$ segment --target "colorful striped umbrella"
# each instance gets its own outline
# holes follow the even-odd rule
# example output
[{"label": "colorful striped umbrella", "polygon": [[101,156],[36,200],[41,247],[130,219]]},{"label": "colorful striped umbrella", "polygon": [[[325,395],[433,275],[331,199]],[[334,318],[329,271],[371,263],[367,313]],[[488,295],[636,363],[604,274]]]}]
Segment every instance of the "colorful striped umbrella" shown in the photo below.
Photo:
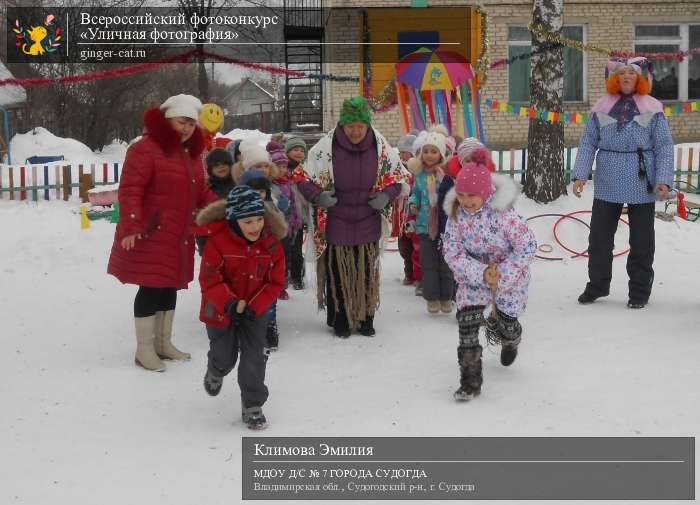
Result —
[{"label": "colorful striped umbrella", "polygon": [[458,53],[442,49],[431,50],[426,48],[421,48],[416,51],[405,56],[396,66],[397,80],[402,83],[409,85],[422,91],[443,90],[451,90],[474,78],[474,73],[470,63],[465,57]]}]

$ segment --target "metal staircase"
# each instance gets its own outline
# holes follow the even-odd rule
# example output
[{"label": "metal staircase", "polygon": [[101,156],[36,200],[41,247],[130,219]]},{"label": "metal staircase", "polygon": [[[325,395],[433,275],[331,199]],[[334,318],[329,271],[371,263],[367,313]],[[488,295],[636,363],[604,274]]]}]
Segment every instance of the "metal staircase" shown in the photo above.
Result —
[{"label": "metal staircase", "polygon": [[[285,60],[286,69],[317,74],[322,73],[324,27],[322,4],[324,0],[284,0],[283,10],[284,16]],[[285,84],[285,103],[287,131],[298,130],[300,125],[316,124],[318,131],[322,129],[323,108],[322,103],[322,81],[317,79],[308,79],[286,75]],[[305,130],[315,129],[307,126]]]}]

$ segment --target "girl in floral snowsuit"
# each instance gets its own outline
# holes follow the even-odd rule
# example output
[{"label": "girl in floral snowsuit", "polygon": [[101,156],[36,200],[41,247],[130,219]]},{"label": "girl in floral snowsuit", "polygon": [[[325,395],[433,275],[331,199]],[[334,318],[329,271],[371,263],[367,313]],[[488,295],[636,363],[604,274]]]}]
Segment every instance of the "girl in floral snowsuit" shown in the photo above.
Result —
[{"label": "girl in floral snowsuit", "polygon": [[522,331],[518,318],[525,309],[530,278],[530,266],[536,250],[536,240],[525,219],[512,208],[520,189],[510,177],[490,173],[486,165],[490,154],[483,148],[472,153],[472,162],[465,165],[459,173],[454,187],[446,196],[444,208],[448,218],[443,239],[443,251],[445,260],[453,272],[458,286],[457,296],[459,332],[458,360],[460,368],[460,387],[453,396],[458,400],[469,400],[480,393],[482,381],[482,348],[479,344],[479,329],[483,322],[483,310],[491,303],[495,304],[493,318],[487,328],[487,339],[502,343],[501,363],[508,367],[515,359]]}]

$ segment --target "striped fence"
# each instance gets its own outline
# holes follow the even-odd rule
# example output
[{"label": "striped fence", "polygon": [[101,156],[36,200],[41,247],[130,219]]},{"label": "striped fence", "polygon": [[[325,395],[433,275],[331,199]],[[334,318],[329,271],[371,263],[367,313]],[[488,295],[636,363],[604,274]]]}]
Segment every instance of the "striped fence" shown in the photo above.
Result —
[{"label": "striped fence", "polygon": [[[696,147],[686,145],[675,147],[674,165],[675,169],[674,186],[684,192],[700,194],[700,146]],[[511,149],[507,151],[492,152],[497,172],[506,174],[513,178],[519,178],[521,183],[524,183],[527,166],[527,149]],[[571,176],[574,166],[577,148],[566,148],[564,152],[564,170],[565,180],[567,184],[571,182]]]},{"label": "striped fence", "polygon": [[30,200],[36,202],[40,200],[61,200],[68,201],[76,190],[81,201],[87,201],[87,191],[93,187],[118,183],[123,163],[113,162],[97,164],[93,163],[89,165],[78,164],[76,173],[73,165],[67,164],[21,165],[6,165],[0,164],[0,199],[5,199],[21,201]]},{"label": "striped fence", "polygon": [[[87,201],[87,190],[97,186],[118,183],[122,168],[122,162],[83,165],[79,163],[76,173],[72,165],[51,164],[41,165],[0,165],[0,199],[5,199],[22,201],[29,200],[34,201],[56,199],[69,200],[76,190],[81,201]],[[685,145],[675,147],[675,187],[685,192],[700,194],[700,148]],[[527,149],[512,149],[492,153],[498,172],[506,174],[523,182],[527,168]],[[564,171],[566,183],[570,182],[576,154],[576,148],[566,148],[564,154]]]}]

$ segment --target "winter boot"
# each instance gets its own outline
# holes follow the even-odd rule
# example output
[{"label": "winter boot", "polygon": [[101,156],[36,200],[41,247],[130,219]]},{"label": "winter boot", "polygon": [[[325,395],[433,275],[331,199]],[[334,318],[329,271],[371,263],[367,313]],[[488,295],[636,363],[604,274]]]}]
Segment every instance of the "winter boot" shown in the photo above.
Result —
[{"label": "winter boot", "polygon": [[584,291],[578,298],[578,303],[583,304],[581,305],[586,305],[594,303],[597,299],[608,295],[595,296],[586,291]]},{"label": "winter boot", "polygon": [[165,370],[165,364],[161,361],[156,353],[154,345],[155,338],[156,316],[135,317],[135,330],[137,342],[137,348],[135,356],[135,363],[140,366],[148,370],[161,372]]},{"label": "winter boot", "polygon": [[638,301],[632,300],[630,299],[627,304],[627,307],[631,309],[640,309],[645,307],[647,302],[643,301]]},{"label": "winter boot", "polygon": [[292,286],[294,290],[303,290],[305,287],[303,278],[293,278],[291,282]]},{"label": "winter boot", "polygon": [[191,359],[190,353],[180,351],[171,343],[173,321],[174,317],[174,310],[158,311],[155,315],[156,319],[155,334],[155,348],[156,352],[161,359],[165,359],[178,360],[182,361]]},{"label": "winter boot", "polygon": [[482,347],[478,345],[474,347],[464,347],[460,346],[458,349],[458,356],[460,367],[460,387],[453,395],[455,400],[460,401],[468,401],[474,398],[480,394],[483,381],[482,366]]},{"label": "winter boot", "polygon": [[334,335],[339,338],[345,339],[349,338],[351,334],[351,329],[350,331],[349,327],[338,325],[334,325]]},{"label": "winter boot", "polygon": [[375,336],[376,332],[374,328],[373,323],[374,316],[367,316],[366,320],[361,322],[358,328],[358,333],[364,336],[371,337]]},{"label": "winter boot", "polygon": [[249,429],[256,430],[261,430],[267,428],[267,421],[264,415],[260,406],[254,406],[248,407],[242,406],[242,421],[246,424]]},{"label": "winter boot", "polygon": [[441,301],[440,302],[440,311],[443,313],[448,314],[452,312],[453,308],[453,304],[452,300],[443,300]]},{"label": "winter boot", "polygon": [[267,326],[266,337],[267,347],[270,351],[274,351],[278,350],[279,342],[279,334],[277,325],[276,321],[269,321]]},{"label": "winter boot", "polygon": [[440,301],[436,300],[428,300],[426,304],[427,308],[427,311],[431,314],[435,314],[439,313],[440,309]]},{"label": "winter boot", "polygon": [[482,364],[481,360],[482,348],[479,344],[479,329],[483,321],[483,314],[484,306],[470,306],[459,310],[457,314],[459,329],[458,363],[460,368],[460,387],[453,395],[455,400],[462,401],[469,401],[480,393],[483,380],[482,373]]},{"label": "winter boot", "polygon": [[203,382],[204,388],[207,393],[211,396],[217,396],[222,388],[223,381],[223,377],[215,375],[210,368],[207,368],[207,371],[204,377]]},{"label": "winter boot", "polygon": [[499,310],[498,315],[497,327],[501,338],[502,349],[501,350],[500,361],[503,366],[510,366],[516,359],[518,350],[518,346],[521,340],[522,330],[521,325],[516,318],[507,315]]}]

